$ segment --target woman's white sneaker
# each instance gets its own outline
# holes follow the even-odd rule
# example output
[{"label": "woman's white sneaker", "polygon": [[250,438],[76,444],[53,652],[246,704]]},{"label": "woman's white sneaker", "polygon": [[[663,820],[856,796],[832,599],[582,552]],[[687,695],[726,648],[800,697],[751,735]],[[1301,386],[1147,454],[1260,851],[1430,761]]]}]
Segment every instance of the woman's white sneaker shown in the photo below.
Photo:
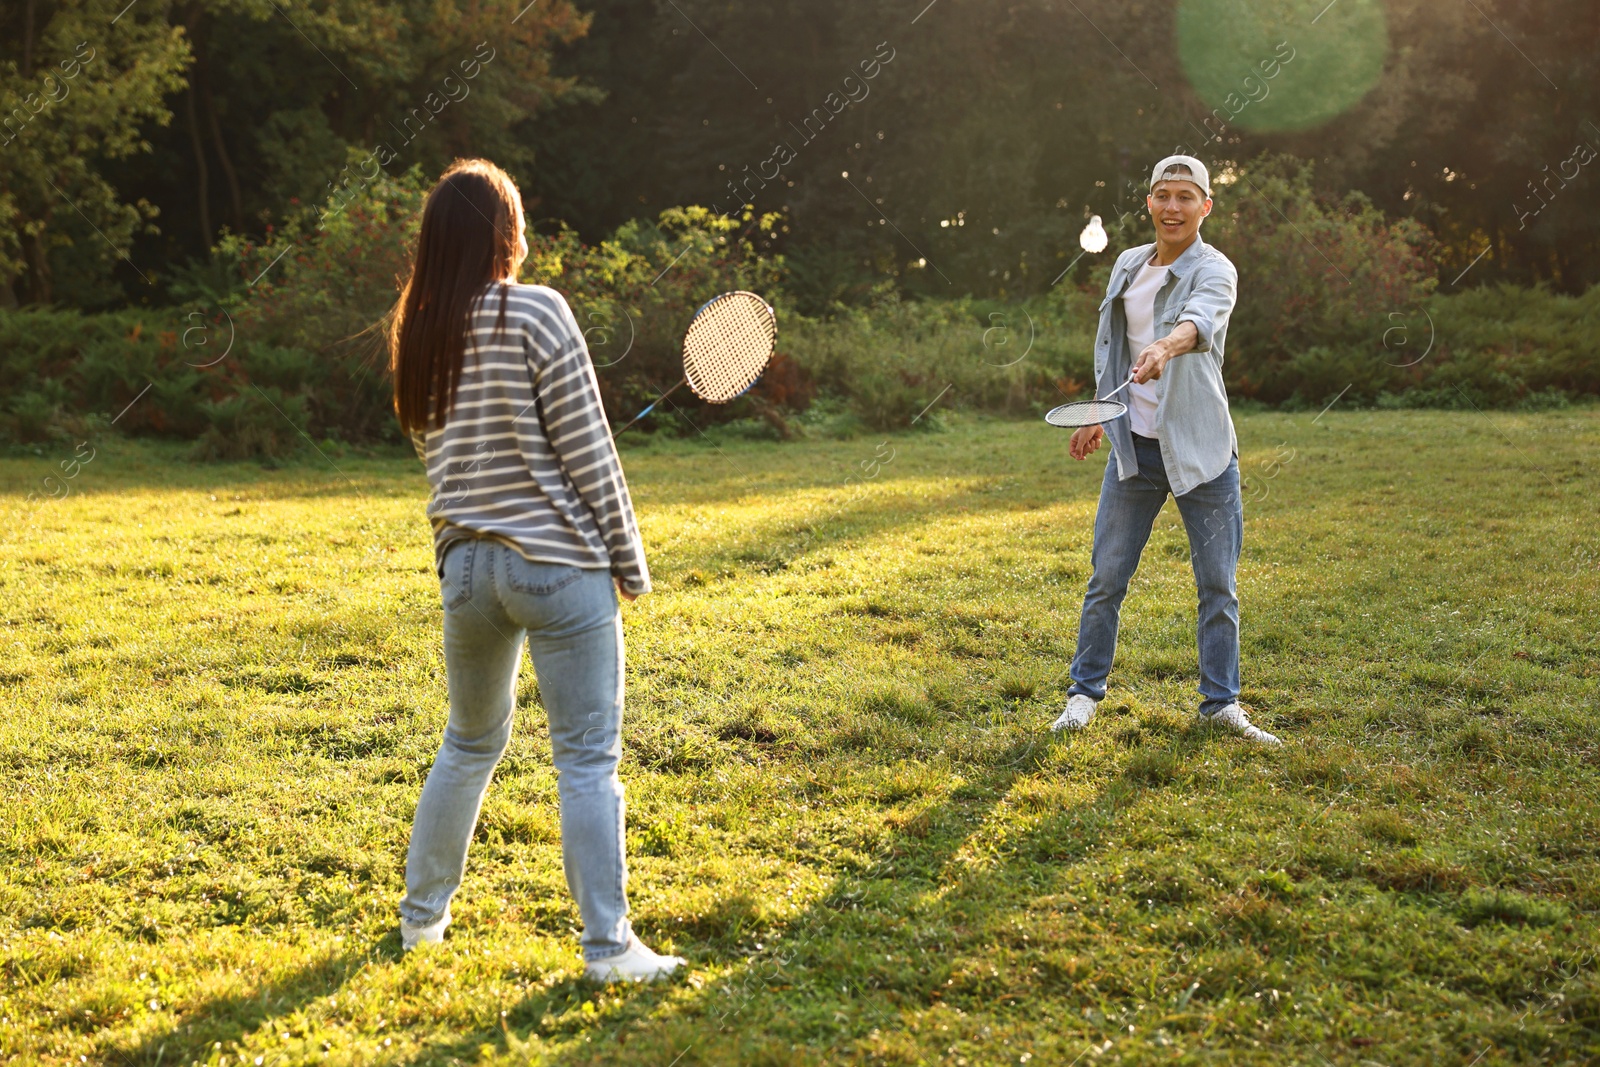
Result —
[{"label": "woman's white sneaker", "polygon": [[1235,703],[1227,706],[1209,716],[1201,716],[1202,721],[1208,726],[1227,729],[1248,740],[1267,745],[1281,745],[1282,741],[1274,735],[1252,724],[1241,707]]},{"label": "woman's white sneaker", "polygon": [[1093,717],[1097,702],[1088,696],[1081,694],[1075,694],[1069,698],[1065,709],[1052,726],[1054,732],[1083,729]]},{"label": "woman's white sneaker", "polygon": [[647,947],[635,937],[631,937],[628,949],[618,955],[586,963],[585,970],[587,979],[599,982],[632,981],[652,981],[668,977],[679,967],[687,963],[682,957],[659,955]]},{"label": "woman's white sneaker", "polygon": [[437,944],[442,942],[444,932],[452,920],[448,910],[442,918],[427,926],[413,927],[402,919],[401,925],[402,950],[408,952],[423,944]]}]

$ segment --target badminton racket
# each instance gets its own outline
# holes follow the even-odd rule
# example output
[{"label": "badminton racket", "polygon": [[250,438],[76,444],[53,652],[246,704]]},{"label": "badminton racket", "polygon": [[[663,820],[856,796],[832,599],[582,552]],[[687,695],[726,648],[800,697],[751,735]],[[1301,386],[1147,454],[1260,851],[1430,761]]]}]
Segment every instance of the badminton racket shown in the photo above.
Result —
[{"label": "badminton racket", "polygon": [[761,375],[774,352],[776,329],[774,311],[759,295],[746,291],[734,291],[716,296],[698,310],[685,333],[683,344],[684,377],[612,435],[617,436],[650,413],[680,387],[687,384],[695,395],[712,404],[727,403],[747,391]]},{"label": "badminton racket", "polygon": [[1129,379],[1110,393],[1106,397],[1066,403],[1050,410],[1045,417],[1046,422],[1055,427],[1075,428],[1097,425],[1114,420],[1127,412],[1127,404],[1110,399],[1135,381],[1131,373]]}]

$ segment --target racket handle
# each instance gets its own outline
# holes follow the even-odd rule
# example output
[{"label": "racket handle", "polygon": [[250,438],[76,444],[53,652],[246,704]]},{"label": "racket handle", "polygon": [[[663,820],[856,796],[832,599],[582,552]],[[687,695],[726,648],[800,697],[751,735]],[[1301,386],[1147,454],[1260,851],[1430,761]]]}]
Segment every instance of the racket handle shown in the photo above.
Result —
[{"label": "racket handle", "polygon": [[613,439],[653,411],[659,403],[666,399],[673,392],[687,382],[685,377],[669,389],[641,411],[631,420],[613,433]]},{"label": "racket handle", "polygon": [[1127,381],[1113,390],[1105,396],[1097,399],[1108,399],[1135,382],[1134,371],[1130,371],[1130,375]]}]

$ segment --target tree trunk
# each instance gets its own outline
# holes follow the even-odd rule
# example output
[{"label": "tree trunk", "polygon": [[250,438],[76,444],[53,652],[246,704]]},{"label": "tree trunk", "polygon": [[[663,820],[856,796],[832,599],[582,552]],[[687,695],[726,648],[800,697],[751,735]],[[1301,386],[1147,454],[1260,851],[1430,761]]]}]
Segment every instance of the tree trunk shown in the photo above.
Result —
[{"label": "tree trunk", "polygon": [[209,190],[208,169],[198,127],[195,98],[196,94],[192,73],[187,96],[188,125],[197,171],[197,190],[198,210],[203,246],[209,250],[212,244],[213,232],[209,210]]},{"label": "tree trunk", "polygon": [[31,77],[33,68],[32,57],[36,0],[27,0],[24,15],[24,24],[20,73],[25,78]]},{"label": "tree trunk", "polygon": [[47,251],[39,232],[30,232],[23,237],[22,244],[24,259],[28,266],[27,286],[30,304],[48,305],[52,298],[53,291]]},{"label": "tree trunk", "polygon": [[222,124],[216,116],[216,101],[211,94],[211,59],[205,44],[200,38],[194,37],[195,65],[189,76],[189,84],[200,86],[200,103],[205,109],[206,125],[211,127],[211,144],[216,147],[216,157],[222,164],[222,176],[227,179],[227,199],[231,208],[235,234],[241,234],[245,228],[245,199],[238,189],[238,173],[234,169],[234,156],[227,154],[227,142],[222,139]]},{"label": "tree trunk", "polygon": [[232,212],[232,221],[235,232],[242,232],[244,228],[244,218],[242,208],[242,195],[237,175],[226,146],[215,106],[209,75],[209,64],[202,62],[199,71],[204,105],[214,144],[227,182]]}]

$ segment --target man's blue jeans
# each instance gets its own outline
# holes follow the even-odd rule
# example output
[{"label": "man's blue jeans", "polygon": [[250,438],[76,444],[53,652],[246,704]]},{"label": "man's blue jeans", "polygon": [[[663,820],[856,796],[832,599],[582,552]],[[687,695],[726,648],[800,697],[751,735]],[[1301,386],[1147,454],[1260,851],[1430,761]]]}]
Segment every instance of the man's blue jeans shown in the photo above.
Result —
[{"label": "man's blue jeans", "polygon": [[[1084,694],[1097,701],[1103,699],[1116,645],[1121,606],[1156,517],[1170,493],[1158,440],[1133,437],[1139,474],[1125,482],[1118,479],[1115,457],[1108,458],[1095,524],[1091,577],[1081,613],[1077,651],[1071,665],[1069,695]],[[1240,687],[1239,650],[1240,644],[1236,573],[1242,538],[1242,508],[1237,455],[1221,475],[1175,499],[1187,532],[1198,595],[1198,649],[1202,716],[1212,714],[1237,700]]]},{"label": "man's blue jeans", "polygon": [[450,708],[444,739],[419,799],[406,866],[406,893],[400,907],[402,919],[414,926],[428,926],[443,918],[462,879],[469,844],[491,776],[509,742],[524,641],[528,644],[547,718],[557,779],[565,876],[583,920],[582,947],[586,960],[604,959],[626,951],[633,930],[627,918],[624,791],[616,772],[621,753],[624,663],[621,619],[613,581],[608,571],[529,561],[505,544],[487,539],[468,539],[449,544],[443,556],[444,646]]}]

